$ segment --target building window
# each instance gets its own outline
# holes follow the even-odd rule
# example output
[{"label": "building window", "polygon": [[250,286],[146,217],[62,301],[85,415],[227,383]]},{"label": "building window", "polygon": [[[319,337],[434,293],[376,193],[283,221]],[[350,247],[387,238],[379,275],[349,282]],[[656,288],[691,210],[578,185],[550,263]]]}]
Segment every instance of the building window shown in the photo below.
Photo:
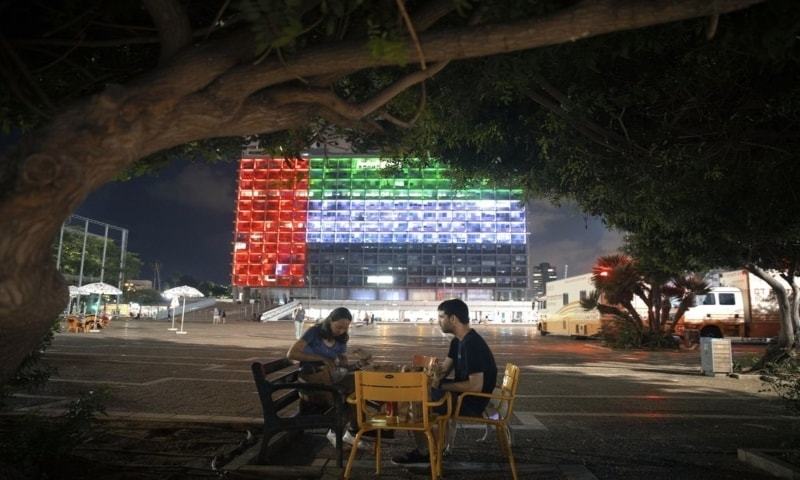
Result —
[{"label": "building window", "polygon": [[569,302],[569,295],[568,293],[564,293],[562,296],[562,305],[567,305]]}]

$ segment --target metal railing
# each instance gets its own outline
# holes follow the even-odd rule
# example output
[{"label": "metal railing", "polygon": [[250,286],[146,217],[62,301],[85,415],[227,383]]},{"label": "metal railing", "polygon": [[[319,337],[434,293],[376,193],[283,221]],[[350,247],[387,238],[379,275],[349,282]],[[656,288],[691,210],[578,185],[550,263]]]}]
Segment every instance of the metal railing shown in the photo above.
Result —
[{"label": "metal railing", "polygon": [[261,314],[260,320],[261,322],[274,321],[278,320],[288,315],[290,315],[300,302],[293,300],[293,301],[266,311]]}]

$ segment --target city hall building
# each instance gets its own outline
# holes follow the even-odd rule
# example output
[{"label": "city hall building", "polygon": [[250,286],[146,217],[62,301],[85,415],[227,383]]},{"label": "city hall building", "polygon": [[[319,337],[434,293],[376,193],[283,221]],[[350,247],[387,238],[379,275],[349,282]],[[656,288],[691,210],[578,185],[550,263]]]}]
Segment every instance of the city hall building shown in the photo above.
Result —
[{"label": "city hall building", "polygon": [[488,187],[455,189],[445,167],[435,164],[422,168],[407,167],[389,177],[383,170],[385,164],[380,158],[356,156],[309,156],[287,159],[247,154],[241,159],[238,181],[232,275],[233,286],[258,291],[265,297],[367,302],[437,301],[458,296],[467,301],[529,301],[528,230],[522,191]]}]

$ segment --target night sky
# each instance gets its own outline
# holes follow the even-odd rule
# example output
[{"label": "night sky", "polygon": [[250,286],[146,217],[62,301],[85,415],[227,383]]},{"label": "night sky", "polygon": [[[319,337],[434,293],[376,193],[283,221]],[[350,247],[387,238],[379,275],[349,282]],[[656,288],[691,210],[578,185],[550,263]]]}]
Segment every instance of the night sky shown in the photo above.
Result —
[{"label": "night sky", "polygon": [[[129,250],[138,253],[144,264],[140,277],[153,280],[152,265],[155,260],[160,262],[162,283],[174,275],[187,274],[197,279],[226,284],[230,283],[230,271],[237,163],[206,164],[177,161],[156,174],[141,177],[125,182],[113,182],[92,193],[75,213],[93,219],[129,229]],[[549,262],[557,268],[559,278],[564,276],[564,265],[569,264],[569,276],[587,273],[597,255],[614,252],[621,242],[621,234],[606,230],[598,219],[586,219],[577,209],[569,205],[559,208],[538,200],[528,215],[533,215],[532,254],[534,263]]]}]

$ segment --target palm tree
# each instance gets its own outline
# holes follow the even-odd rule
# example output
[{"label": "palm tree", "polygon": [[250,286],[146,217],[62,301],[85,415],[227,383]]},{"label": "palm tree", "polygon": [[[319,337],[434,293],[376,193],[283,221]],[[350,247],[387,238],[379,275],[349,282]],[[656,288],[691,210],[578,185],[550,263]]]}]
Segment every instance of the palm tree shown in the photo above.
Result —
[{"label": "palm tree", "polygon": [[[708,293],[710,286],[698,275],[671,275],[664,272],[642,272],[633,258],[627,255],[616,254],[599,257],[592,270],[592,280],[597,290],[582,305],[586,308],[597,308],[601,313],[613,315],[633,325],[640,334],[640,339],[648,337],[659,345],[666,338],[671,338],[677,321],[694,303],[696,295]],[[646,326],[639,311],[634,306],[634,297],[638,297],[647,306],[647,322]],[[670,322],[671,299],[680,299],[677,311]]]},{"label": "palm tree", "polygon": [[[629,317],[640,332],[644,330],[644,325],[640,314],[633,305],[634,294],[641,298],[645,297],[640,273],[636,269],[633,259],[627,255],[617,254],[599,257],[592,270],[592,280],[599,294],[599,298],[606,301],[598,303],[598,309],[603,313],[608,313],[624,317]],[[621,305],[624,309],[624,313],[620,314],[614,305]]]},{"label": "palm tree", "polygon": [[[677,323],[687,310],[693,306],[697,295],[704,295],[710,292],[710,286],[703,278],[697,275],[676,276],[670,284],[664,286],[664,293],[672,299],[679,299],[679,304],[674,316],[665,333],[669,335],[673,334]],[[668,318],[669,309],[667,309],[666,314],[663,318]],[[668,301],[665,305],[669,305]]]}]

